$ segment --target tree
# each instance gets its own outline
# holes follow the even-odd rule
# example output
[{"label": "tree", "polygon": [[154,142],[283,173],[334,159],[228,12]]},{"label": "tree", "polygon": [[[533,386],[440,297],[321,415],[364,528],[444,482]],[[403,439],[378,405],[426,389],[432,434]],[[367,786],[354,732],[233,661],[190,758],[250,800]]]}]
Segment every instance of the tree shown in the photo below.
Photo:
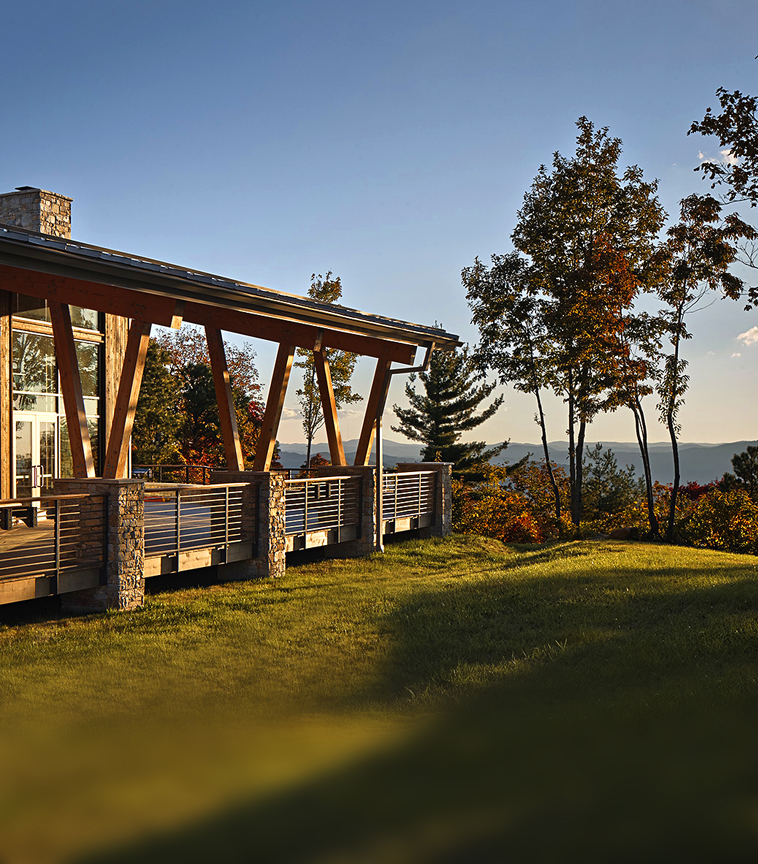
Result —
[{"label": "tree", "polygon": [[173,464],[179,459],[178,434],[181,423],[181,416],[178,410],[179,398],[178,379],[170,372],[171,356],[152,338],[149,342],[132,435],[133,460],[135,464]]},{"label": "tree", "polygon": [[[692,123],[688,134],[696,133],[717,136],[721,147],[722,160],[706,159],[694,170],[700,171],[706,179],[710,179],[712,189],[722,190],[721,203],[726,204],[749,203],[752,209],[758,204],[758,100],[755,96],[744,95],[739,91],[730,92],[720,87],[717,93],[722,112],[714,114],[709,106],[703,119]],[[743,223],[742,243],[739,247],[739,262],[758,270],[758,255],[755,244],[758,234]],[[745,289],[749,302],[746,309],[758,304],[758,285]]]},{"label": "tree", "polygon": [[494,415],[504,400],[501,395],[480,413],[476,413],[478,406],[492,394],[496,384],[475,384],[479,375],[477,366],[466,346],[463,349],[447,352],[433,351],[428,371],[418,374],[425,393],[417,393],[415,387],[416,375],[411,375],[405,389],[410,405],[406,410],[394,404],[393,409],[400,422],[399,426],[391,426],[393,430],[423,444],[422,459],[426,461],[442,461],[454,463],[454,471],[457,476],[471,474],[474,466],[487,461],[502,451],[506,444],[487,449],[486,442],[462,442],[461,435],[475,428]]},{"label": "tree", "polygon": [[473,266],[462,271],[462,280],[472,312],[472,321],[479,329],[480,341],[473,355],[476,362],[482,369],[490,368],[496,372],[502,384],[509,384],[519,391],[534,395],[537,407],[535,419],[540,429],[545,467],[553,495],[556,524],[561,525],[562,499],[559,485],[556,480],[549,453],[547,432],[541,392],[548,384],[550,365],[550,342],[541,313],[540,304],[530,279],[528,263],[515,252],[508,255],[491,255],[492,267],[487,269],[477,258]]},{"label": "tree", "polygon": [[625,469],[619,468],[617,459],[611,448],[606,449],[598,442],[587,454],[587,462],[584,467],[584,518],[595,521],[607,518],[625,509],[639,500],[644,493],[644,483],[642,478],[636,478],[634,466],[627,465]]},{"label": "tree", "polygon": [[[324,423],[320,390],[319,390],[313,353],[299,348],[296,355],[300,358],[294,365],[303,370],[302,386],[296,391],[301,409],[303,429],[306,439],[306,465],[310,465],[312,444],[316,433]],[[357,357],[355,353],[326,349],[325,353],[330,370],[336,408],[362,400],[362,396],[353,392],[350,383]],[[312,274],[308,296],[321,302],[334,303],[342,297],[341,279],[328,271],[325,276]]]},{"label": "tree", "polygon": [[703,176],[711,180],[711,188],[725,187],[724,200],[730,203],[744,201],[755,207],[758,202],[758,118],[756,114],[758,103],[756,97],[744,95],[738,91],[730,92],[720,87],[717,94],[721,108],[721,114],[715,114],[708,108],[703,119],[692,123],[688,134],[696,133],[718,137],[721,147],[728,148],[722,152],[723,160],[704,160],[696,170],[702,172]]},{"label": "tree", "polygon": [[[217,401],[205,335],[200,329],[186,325],[179,330],[162,332],[150,342],[135,420],[134,461],[155,464],[179,461],[189,464],[222,465],[225,460]],[[232,394],[240,438],[246,467],[251,469],[263,416],[263,409],[252,347],[227,344],[225,349],[232,385]]]},{"label": "tree", "polygon": [[724,474],[725,486],[739,486],[749,494],[752,500],[758,503],[758,446],[748,445],[747,450],[733,456],[731,460],[735,475]]},{"label": "tree", "polygon": [[548,386],[566,402],[568,415],[570,506],[572,522],[577,527],[581,518],[583,449],[587,425],[599,411],[606,410],[608,395],[617,379],[617,360],[620,328],[639,291],[647,288],[653,279],[657,235],[666,217],[656,197],[657,184],[645,182],[637,165],[627,168],[620,177],[617,171],[622,141],[609,137],[607,127],[596,130],[586,117],[579,118],[576,154],[569,159],[555,153],[551,172],[543,165],[525,197],[512,238],[515,248],[526,257],[530,297],[539,323],[539,386]]},{"label": "tree", "polygon": [[674,473],[670,502],[667,540],[673,540],[676,503],[680,480],[678,439],[681,429],[678,417],[688,385],[687,362],[681,355],[682,341],[691,338],[685,317],[700,305],[708,292],[720,289],[728,298],[737,299],[743,295],[744,282],[729,272],[729,267],[737,258],[737,241],[753,231],[734,213],[722,219],[722,204],[711,196],[690,195],[681,202],[680,220],[668,230],[667,249],[669,259],[670,277],[659,285],[659,297],[666,304],[659,314],[672,349],[664,358],[664,365],[657,388],[661,421],[667,426],[672,446]]}]

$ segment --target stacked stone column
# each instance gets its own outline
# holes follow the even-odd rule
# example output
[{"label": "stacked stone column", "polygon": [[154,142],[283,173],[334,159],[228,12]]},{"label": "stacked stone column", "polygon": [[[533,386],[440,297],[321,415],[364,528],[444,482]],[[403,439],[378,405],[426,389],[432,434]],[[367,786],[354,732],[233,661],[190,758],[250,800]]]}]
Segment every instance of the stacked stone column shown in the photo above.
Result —
[{"label": "stacked stone column", "polygon": [[141,607],[144,602],[145,587],[144,576],[144,482],[140,480],[56,479],[55,492],[59,494],[87,494],[93,496],[104,496],[106,503],[107,542],[106,549],[105,584],[91,589],[61,595],[64,608],[75,610],[103,610],[107,609],[132,610]]},{"label": "stacked stone column", "polygon": [[213,471],[211,483],[249,483],[249,489],[243,497],[243,525],[250,528],[252,537],[255,508],[257,503],[257,557],[251,560],[219,565],[219,577],[225,579],[242,579],[266,577],[278,578],[284,575],[286,567],[285,476],[275,472],[255,472]]}]

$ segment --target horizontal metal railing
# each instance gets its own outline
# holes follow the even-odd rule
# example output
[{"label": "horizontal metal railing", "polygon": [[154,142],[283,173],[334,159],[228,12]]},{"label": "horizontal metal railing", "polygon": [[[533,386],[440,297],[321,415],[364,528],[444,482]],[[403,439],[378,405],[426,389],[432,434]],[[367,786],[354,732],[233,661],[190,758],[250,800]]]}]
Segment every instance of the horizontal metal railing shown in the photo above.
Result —
[{"label": "horizontal metal railing", "polygon": [[132,466],[132,476],[137,479],[162,483],[209,484],[211,480],[211,472],[219,470],[218,466],[194,464],[140,464]]},{"label": "horizontal metal railing", "polygon": [[343,528],[360,524],[360,478],[352,476],[331,476],[318,478],[285,480],[286,534],[306,534],[310,532]]},{"label": "horizontal metal railing", "polygon": [[249,484],[215,484],[208,486],[145,486],[145,557],[168,555],[195,549],[214,547],[227,547],[232,544],[257,539],[257,501],[254,495],[244,495]]},{"label": "horizontal metal railing", "polygon": [[382,517],[386,521],[407,517],[416,517],[434,512],[435,496],[435,471],[421,471],[417,472],[400,472],[392,474],[383,473],[383,500]]},{"label": "horizontal metal railing", "polygon": [[106,564],[107,530],[106,507],[107,497],[103,495],[68,494],[0,500],[0,579],[40,575],[54,576],[65,570],[99,568]]}]

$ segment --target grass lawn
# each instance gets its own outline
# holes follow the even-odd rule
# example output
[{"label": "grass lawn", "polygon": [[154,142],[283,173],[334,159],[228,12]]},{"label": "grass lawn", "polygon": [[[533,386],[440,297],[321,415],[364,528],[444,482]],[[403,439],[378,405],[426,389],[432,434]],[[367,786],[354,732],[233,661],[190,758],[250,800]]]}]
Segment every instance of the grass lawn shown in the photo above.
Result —
[{"label": "grass lawn", "polygon": [[281,581],[216,585],[152,595],[140,612],[30,621],[28,612],[0,609],[0,862],[320,862],[755,861],[758,850],[758,558],[641,543],[585,542],[534,548],[508,548],[495,541],[460,536],[392,545],[383,557],[292,567]]}]

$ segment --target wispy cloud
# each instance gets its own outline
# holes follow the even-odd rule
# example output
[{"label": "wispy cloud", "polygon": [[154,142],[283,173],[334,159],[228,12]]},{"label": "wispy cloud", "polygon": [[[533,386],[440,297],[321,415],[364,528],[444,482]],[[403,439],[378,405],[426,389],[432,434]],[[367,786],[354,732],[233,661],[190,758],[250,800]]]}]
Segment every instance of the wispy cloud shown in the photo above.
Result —
[{"label": "wispy cloud", "polygon": [[731,149],[729,148],[719,151],[719,158],[709,157],[705,155],[702,151],[698,151],[698,158],[701,162],[708,163],[720,163],[728,165],[737,165],[739,160],[732,152]]},{"label": "wispy cloud", "polygon": [[736,339],[746,345],[758,343],[758,326],[751,327],[752,328],[737,336]]},{"label": "wispy cloud", "polygon": [[731,357],[734,358],[738,358],[742,356],[741,353],[737,352],[733,353],[732,353]]},{"label": "wispy cloud", "polygon": [[734,165],[738,164],[738,158],[734,155],[730,149],[726,149],[719,152],[724,163],[730,165]]}]

